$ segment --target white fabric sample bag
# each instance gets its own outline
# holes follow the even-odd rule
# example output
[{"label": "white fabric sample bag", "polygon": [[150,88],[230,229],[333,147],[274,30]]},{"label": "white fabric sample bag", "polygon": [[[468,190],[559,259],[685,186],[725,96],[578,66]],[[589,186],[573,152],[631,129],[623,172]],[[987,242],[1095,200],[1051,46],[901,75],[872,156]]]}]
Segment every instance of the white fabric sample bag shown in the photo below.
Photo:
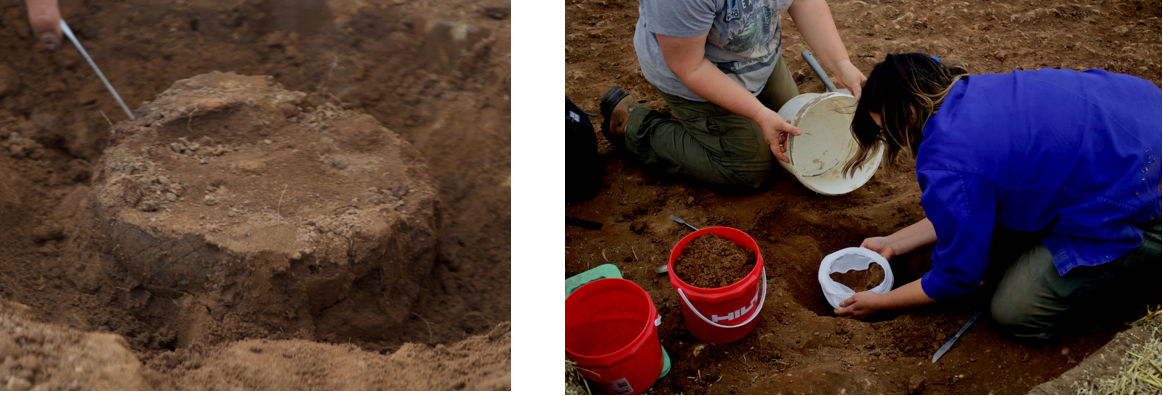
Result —
[{"label": "white fabric sample bag", "polygon": [[867,270],[874,261],[884,270],[884,280],[877,286],[869,290],[878,294],[883,294],[891,290],[894,280],[889,263],[879,254],[867,248],[855,247],[849,247],[835,252],[826,256],[822,261],[819,271],[819,280],[823,292],[828,302],[836,309],[841,309],[840,303],[855,294],[851,288],[835,281],[829,276],[833,273],[842,273],[852,270]]}]

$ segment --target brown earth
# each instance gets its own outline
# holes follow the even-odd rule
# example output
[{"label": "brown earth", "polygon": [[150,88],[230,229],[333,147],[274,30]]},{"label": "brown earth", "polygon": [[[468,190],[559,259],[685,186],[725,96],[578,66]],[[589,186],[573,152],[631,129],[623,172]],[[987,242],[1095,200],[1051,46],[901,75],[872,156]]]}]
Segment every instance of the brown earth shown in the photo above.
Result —
[{"label": "brown earth", "polygon": [[[133,0],[127,2],[65,0],[60,3],[63,17],[130,107],[143,116],[143,102],[152,101],[177,81],[213,71],[268,77],[288,90],[306,93],[284,113],[309,124],[308,117],[339,117],[347,130],[373,131],[336,144],[346,149],[307,160],[290,157],[256,162],[263,155],[308,149],[274,129],[266,137],[231,143],[228,138],[178,135],[181,129],[200,130],[199,125],[229,112],[215,112],[213,103],[170,123],[177,154],[164,169],[229,165],[245,176],[227,183],[226,189],[209,180],[160,179],[174,175],[154,174],[140,188],[136,212],[147,224],[179,220],[179,208],[191,209],[194,217],[178,225],[243,232],[223,239],[247,244],[245,227],[230,229],[230,223],[277,224],[280,216],[299,220],[331,203],[360,207],[404,202],[399,214],[428,205],[444,215],[429,241],[411,240],[428,263],[410,269],[413,280],[399,301],[413,300],[412,306],[394,313],[392,326],[363,320],[378,310],[370,293],[395,275],[363,270],[343,275],[357,286],[349,288],[316,285],[326,297],[311,304],[307,316],[268,306],[264,312],[233,311],[254,284],[216,284],[224,292],[204,304],[205,314],[191,322],[167,322],[188,292],[174,285],[135,281],[113,272],[117,247],[89,243],[96,227],[85,208],[94,186],[119,175],[103,174],[103,154],[115,125],[127,118],[71,44],[55,52],[47,52],[31,36],[22,1],[0,6],[0,298],[28,306],[29,320],[79,331],[121,336],[133,358],[156,370],[161,380],[147,383],[157,389],[179,376],[169,356],[226,348],[244,338],[339,345],[333,351],[338,360],[349,345],[376,356],[405,348],[409,343],[452,344],[475,334],[489,334],[500,323],[510,320],[509,4],[503,1],[450,1],[436,4],[340,0],[325,3],[291,0],[243,0],[236,3]],[[368,164],[361,160],[363,145],[394,144],[390,134],[379,135],[377,122],[400,137],[413,152],[400,158],[413,158],[398,170],[416,169],[431,181],[422,182],[410,173],[398,183],[359,183],[358,195],[329,194],[318,174],[350,172]],[[347,229],[334,222],[297,223],[324,242]],[[259,360],[252,368],[276,379],[294,366]],[[453,390],[455,381],[435,370],[417,384]],[[255,388],[310,389],[304,382],[258,381]],[[301,165],[300,183],[278,183],[267,172],[292,172]],[[487,355],[505,367],[491,372],[508,387],[508,345],[503,360],[498,354]],[[315,325],[296,331],[279,323],[305,323],[310,315],[331,311]],[[291,360],[309,361],[318,357],[308,347],[289,354]],[[213,336],[184,338],[184,332],[201,325],[200,334]],[[369,390],[374,381],[346,381]],[[347,259],[350,245],[334,252]],[[298,252],[303,262],[313,256],[304,250]],[[19,372],[1,372],[2,381]],[[239,320],[242,312],[259,315]],[[182,389],[202,389],[197,383]]]},{"label": "brown earth", "polygon": [[706,234],[693,239],[684,247],[682,252],[675,261],[674,268],[676,276],[692,286],[703,288],[716,288],[725,287],[735,283],[747,276],[755,268],[755,254],[752,250],[738,245],[728,239],[719,237],[712,234]]},{"label": "brown earth", "polygon": [[112,143],[98,163],[92,189],[79,214],[82,229],[67,250],[83,252],[65,260],[98,263],[95,268],[77,267],[70,279],[91,289],[112,283],[138,296],[153,323],[164,323],[174,338],[157,341],[180,349],[196,343],[299,332],[337,340],[383,341],[396,339],[434,265],[443,214],[421,154],[369,115],[324,104],[310,108],[304,93],[286,91],[268,78],[214,72],[180,80],[138,111],[136,121],[117,124]]},{"label": "brown earth", "polygon": [[337,345],[298,340],[250,339],[208,347],[167,352],[147,366],[138,361],[123,337],[105,332],[84,332],[58,325],[40,323],[28,319],[29,307],[0,299],[0,371],[5,380],[0,386],[1,390],[259,390],[282,389],[317,390],[508,390],[510,381],[510,325],[505,321],[489,331],[449,345],[406,344],[394,353],[382,354],[362,350],[353,345]]},{"label": "brown earth", "polygon": [[881,284],[884,280],[884,271],[879,264],[874,263],[870,263],[869,268],[865,270],[853,270],[841,273],[830,273],[830,279],[847,286],[857,293],[872,289]]},{"label": "brown earth", "polygon": [[[1131,371],[1131,358],[1128,354],[1150,341],[1152,336],[1159,337],[1160,321],[1160,316],[1157,315],[1119,333],[1107,344],[1084,359],[1077,365],[1056,378],[1041,384],[1030,390],[1029,394],[1041,395],[1054,394],[1076,394],[1081,390],[1089,390],[1093,391],[1094,387],[1086,387],[1086,383],[1094,384],[1100,381],[1110,379],[1124,372]],[[1063,351],[1069,353],[1068,349]]]},{"label": "brown earth", "polygon": [[[612,146],[598,133],[600,155],[604,165],[603,189],[593,198],[566,208],[566,215],[605,224],[599,231],[566,226],[566,278],[607,262],[618,265],[624,277],[647,289],[664,319],[658,333],[673,362],[672,371],[653,386],[651,393],[908,393],[911,385],[927,394],[1021,394],[1069,369],[1102,346],[1160,297],[1159,275],[1148,276],[1143,295],[1128,295],[1103,305],[1085,328],[1045,345],[1025,345],[1003,336],[985,314],[937,363],[930,363],[933,353],[975,313],[988,307],[989,285],[963,299],[883,315],[870,323],[835,317],[820,289],[816,275],[823,256],[845,247],[858,246],[864,238],[892,233],[925,217],[911,161],[893,164],[900,173],[890,178],[882,172],[857,191],[838,197],[816,195],[783,172],[768,191],[750,196],[728,196],[645,171],[640,165],[614,154]],[[1137,76],[1161,84],[1161,2],[1153,1],[1065,3],[1047,0],[984,2],[923,2],[916,0],[830,1],[833,16],[854,64],[866,73],[889,52],[920,51],[966,64],[973,74],[1053,67],[1078,69],[1099,68]],[[690,336],[683,321],[679,298],[665,277],[654,273],[687,230],[667,218],[673,214],[697,226],[730,226],[745,231],[757,241],[768,272],[768,295],[755,331],[742,340],[728,345],[706,345]],[[585,110],[596,112],[601,95],[617,84],[654,109],[668,111],[663,100],[640,74],[632,41],[638,5],[637,1],[567,0],[566,7],[566,94]],[[823,86],[798,54],[807,47],[790,17],[783,15],[783,54],[802,92],[823,92]],[[917,279],[930,268],[927,250],[891,260],[896,287]]]}]

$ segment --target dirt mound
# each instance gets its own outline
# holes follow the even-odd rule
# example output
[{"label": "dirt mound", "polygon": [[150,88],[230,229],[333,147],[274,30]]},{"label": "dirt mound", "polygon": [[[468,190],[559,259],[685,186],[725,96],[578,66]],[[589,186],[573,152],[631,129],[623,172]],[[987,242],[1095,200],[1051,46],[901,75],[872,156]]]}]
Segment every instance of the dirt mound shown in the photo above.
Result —
[{"label": "dirt mound", "polygon": [[32,321],[26,317],[29,307],[0,298],[0,389],[12,391],[33,390],[150,390],[141,373],[143,368],[122,337],[107,333],[88,333]]},{"label": "dirt mound", "polygon": [[511,375],[511,336],[509,322],[500,323],[484,335],[474,336],[448,346],[441,344],[434,347],[418,344],[406,344],[393,354],[385,355],[364,351],[352,345],[331,345],[298,340],[243,340],[204,350],[200,348],[167,354],[150,367],[143,366],[130,350],[124,338],[116,334],[79,331],[27,319],[27,306],[0,299],[0,390],[401,390],[509,390]]},{"label": "dirt mound", "polygon": [[437,198],[423,161],[410,145],[366,114],[324,105],[302,113],[300,105],[305,93],[284,91],[268,77],[244,77],[229,73],[212,73],[181,80],[142,108],[136,121],[120,124],[114,131],[114,141],[99,163],[91,202],[86,203],[92,234],[76,239],[81,246],[92,243],[107,259],[100,268],[77,267],[73,280],[79,284],[114,283],[127,290],[143,312],[158,312],[170,325],[172,340],[160,340],[171,347],[185,347],[209,337],[233,338],[299,331],[318,337],[377,341],[396,337],[433,265],[442,225]]},{"label": "dirt mound", "polygon": [[407,344],[388,356],[363,351],[348,345],[331,345],[292,340],[245,340],[209,352],[202,358],[182,363],[176,385],[177,389],[224,390],[472,390],[482,391],[510,390],[511,365],[510,356],[511,335],[508,322],[499,325],[485,335],[475,336],[449,346],[441,344],[431,347],[419,344]]}]

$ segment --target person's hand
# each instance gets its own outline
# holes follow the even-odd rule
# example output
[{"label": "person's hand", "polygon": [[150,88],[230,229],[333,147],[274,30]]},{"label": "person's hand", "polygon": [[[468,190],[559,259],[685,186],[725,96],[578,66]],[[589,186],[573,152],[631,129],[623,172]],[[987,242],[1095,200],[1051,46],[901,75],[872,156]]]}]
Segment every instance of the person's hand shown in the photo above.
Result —
[{"label": "person's hand", "polygon": [[879,302],[882,295],[868,291],[864,291],[855,294],[841,302],[842,309],[834,310],[834,313],[839,316],[854,319],[862,319],[881,310]]},{"label": "person's hand", "polygon": [[851,63],[850,60],[845,59],[840,61],[837,65],[839,69],[838,77],[841,84],[850,91],[858,101],[861,96],[863,84],[867,79],[862,72]]},{"label": "person's hand", "polygon": [[62,33],[60,26],[61,18],[57,0],[27,0],[30,24],[36,37],[44,44],[46,49],[50,50],[55,50],[58,46],[60,42]]},{"label": "person's hand", "polygon": [[865,239],[860,246],[860,247],[869,249],[879,254],[887,260],[892,259],[897,254],[894,248],[889,243],[887,237],[879,236]]},{"label": "person's hand", "polygon": [[791,124],[790,120],[785,121],[774,111],[765,107],[755,119],[763,132],[765,140],[768,144],[774,155],[780,160],[784,162],[790,163],[790,159],[784,154],[787,150],[786,145],[788,134],[799,136],[802,132],[798,128]]}]

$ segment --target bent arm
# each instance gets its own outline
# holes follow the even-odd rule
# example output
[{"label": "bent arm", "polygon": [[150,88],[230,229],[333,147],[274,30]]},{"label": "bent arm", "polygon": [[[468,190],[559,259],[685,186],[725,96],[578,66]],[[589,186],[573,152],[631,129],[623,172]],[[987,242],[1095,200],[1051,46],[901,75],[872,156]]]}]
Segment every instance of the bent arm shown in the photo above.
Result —
[{"label": "bent arm", "polygon": [[673,37],[660,34],[656,35],[662,55],[669,69],[691,91],[705,99],[737,114],[757,121],[765,111],[772,111],[765,106],[749,91],[730,78],[704,56],[707,33],[693,37]]},{"label": "bent arm", "polygon": [[795,0],[787,11],[798,28],[805,41],[812,50],[814,54],[832,74],[838,77],[838,81],[851,91],[855,97],[859,100],[863,81],[867,78],[851,62],[847,51],[837,30],[828,5],[825,0]]},{"label": "bent arm", "polygon": [[785,154],[787,148],[782,145],[787,140],[786,134],[801,135],[800,129],[783,120],[778,113],[762,104],[752,93],[729,77],[704,56],[707,33],[692,37],[676,37],[656,34],[664,60],[671,71],[686,87],[699,96],[736,114],[754,120],[763,132],[764,138],[775,157],[784,162],[791,162]]},{"label": "bent arm", "polygon": [[906,254],[922,247],[933,245],[937,243],[937,235],[934,227],[930,220],[927,218],[894,233],[886,237],[889,245],[893,247],[894,252],[898,255]]},{"label": "bent arm", "polygon": [[884,294],[880,304],[880,309],[891,310],[898,310],[932,303],[938,301],[929,297],[922,288],[920,278],[901,287]]},{"label": "bent arm", "polygon": [[879,294],[869,291],[857,293],[845,300],[839,305],[843,308],[834,310],[835,315],[856,319],[862,319],[882,310],[898,310],[932,303],[938,301],[929,297],[923,290],[920,278],[901,287],[884,294]]}]

